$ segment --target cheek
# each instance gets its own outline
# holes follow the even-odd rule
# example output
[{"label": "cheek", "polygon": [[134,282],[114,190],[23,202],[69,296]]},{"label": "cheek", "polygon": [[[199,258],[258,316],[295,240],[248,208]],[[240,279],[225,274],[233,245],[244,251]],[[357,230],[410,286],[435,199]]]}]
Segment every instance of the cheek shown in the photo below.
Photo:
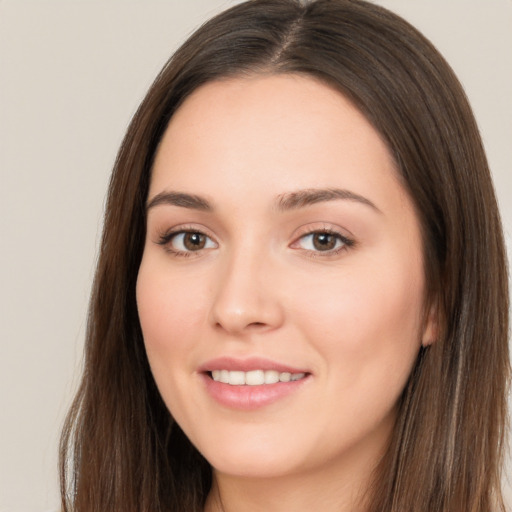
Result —
[{"label": "cheek", "polygon": [[[404,275],[399,279],[389,273],[378,276],[364,272],[358,273],[344,276],[343,286],[330,286],[318,289],[309,296],[310,309],[302,315],[301,329],[321,353],[325,366],[321,374],[325,376],[326,395],[333,397],[339,410],[325,428],[334,436],[332,429],[343,428],[357,436],[360,432],[376,428],[386,418],[392,421],[396,404],[410,375],[421,344],[422,278],[415,273]],[[351,419],[347,425],[344,418],[347,414]],[[319,403],[318,415],[323,414]]]},{"label": "cheek", "polygon": [[297,316],[301,322],[301,329],[331,363],[328,368],[337,373],[330,376],[347,386],[380,386],[379,381],[396,381],[397,388],[405,383],[420,347],[423,300],[423,275],[420,261],[416,265],[407,264],[395,256],[386,267],[386,271],[370,271],[371,265],[362,265],[326,282],[321,286],[306,285],[310,291],[307,296],[307,304],[296,302]]},{"label": "cheek", "polygon": [[145,263],[144,259],[138,275],[136,292],[139,317],[148,359],[156,381],[163,394],[165,383],[172,379],[179,378],[181,370],[188,370],[183,364],[186,360],[185,355],[193,343],[194,335],[200,331],[200,327],[204,321],[204,302],[199,299],[204,295],[204,291],[198,289],[195,284],[176,276],[171,275],[156,264]]},{"label": "cheek", "polygon": [[190,355],[204,323],[204,302],[199,299],[205,295],[194,283],[177,275],[170,275],[165,266],[158,266],[158,260],[152,259],[152,261],[143,261],[138,275],[136,291],[138,312],[147,356],[152,373],[163,400],[175,419],[181,418],[189,407],[196,408],[200,406],[194,403],[194,397],[188,393],[190,376],[194,374],[195,368],[191,361]]}]

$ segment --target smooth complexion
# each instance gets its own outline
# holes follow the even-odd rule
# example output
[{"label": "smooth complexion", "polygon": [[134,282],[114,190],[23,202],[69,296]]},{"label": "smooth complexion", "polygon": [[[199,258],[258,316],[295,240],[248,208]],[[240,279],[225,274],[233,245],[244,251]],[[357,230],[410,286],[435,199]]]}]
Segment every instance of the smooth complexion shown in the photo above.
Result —
[{"label": "smooth complexion", "polygon": [[[172,118],[157,152],[148,197],[147,237],[137,285],[138,308],[148,357],[159,390],[171,414],[214,469],[214,486],[205,509],[232,511],[362,510],[355,504],[387,444],[395,416],[395,407],[422,344],[431,342],[433,326],[425,320],[424,281],[420,227],[411,201],[399,182],[392,157],[376,131],[353,105],[335,90],[311,78],[291,75],[269,75],[212,82],[192,93]],[[297,381],[262,384],[260,370],[270,370],[268,382],[295,372]],[[212,371],[226,382],[213,382]],[[245,380],[254,385],[234,385]]]}]

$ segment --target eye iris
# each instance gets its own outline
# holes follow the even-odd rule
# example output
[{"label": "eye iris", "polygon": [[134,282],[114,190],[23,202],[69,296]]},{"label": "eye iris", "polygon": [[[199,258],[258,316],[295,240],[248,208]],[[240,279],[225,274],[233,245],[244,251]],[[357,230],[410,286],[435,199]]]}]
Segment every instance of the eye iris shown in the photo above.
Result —
[{"label": "eye iris", "polygon": [[317,233],[313,235],[313,245],[317,250],[321,251],[325,251],[333,249],[336,245],[336,240],[337,242],[336,236],[328,233]]},{"label": "eye iris", "polygon": [[183,239],[183,243],[186,248],[191,251],[196,251],[201,249],[205,247],[206,241],[206,236],[200,233],[186,233]]}]

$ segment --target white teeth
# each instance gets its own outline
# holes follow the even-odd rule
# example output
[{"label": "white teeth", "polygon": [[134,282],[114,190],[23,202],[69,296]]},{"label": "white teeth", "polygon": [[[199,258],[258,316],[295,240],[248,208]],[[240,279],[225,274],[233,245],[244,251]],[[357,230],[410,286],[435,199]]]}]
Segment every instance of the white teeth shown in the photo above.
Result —
[{"label": "white teeth", "polygon": [[279,382],[280,378],[279,372],[270,370],[266,370],[268,371],[265,371],[265,384],[271,384]]},{"label": "white teeth", "polygon": [[245,372],[241,371],[230,371],[229,374],[229,384],[234,385],[244,385],[245,383]]},{"label": "white teeth", "polygon": [[284,372],[280,374],[279,379],[282,382],[289,382],[291,379],[291,373],[287,372]]},{"label": "white teeth", "polygon": [[261,385],[265,383],[265,372],[262,370],[252,370],[254,371],[250,371],[245,374],[245,383],[248,385]]},{"label": "white teeth", "polygon": [[272,370],[254,370],[247,372],[239,371],[217,370],[212,370],[212,376],[213,380],[219,382],[231,385],[248,385],[253,386],[267,384],[272,384],[280,382],[287,382],[300,380],[305,377],[305,373],[297,373],[293,374],[289,372],[280,372]]}]

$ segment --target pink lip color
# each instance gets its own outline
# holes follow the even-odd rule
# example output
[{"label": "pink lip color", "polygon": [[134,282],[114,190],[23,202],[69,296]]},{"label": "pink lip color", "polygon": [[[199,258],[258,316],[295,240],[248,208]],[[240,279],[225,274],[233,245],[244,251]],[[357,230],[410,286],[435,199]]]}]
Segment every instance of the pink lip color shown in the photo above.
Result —
[{"label": "pink lip color", "polygon": [[294,373],[309,373],[308,370],[296,368],[267,359],[254,357],[246,359],[239,359],[228,357],[221,357],[208,361],[201,365],[198,369],[199,372],[209,372],[216,370],[242,371],[247,372],[253,370],[274,370],[281,373],[285,372]]},{"label": "pink lip color", "polygon": [[[212,398],[225,407],[246,411],[251,411],[271,404],[299,390],[305,382],[311,378],[309,372],[265,359],[255,358],[240,360],[229,358],[218,358],[203,364],[198,370],[208,393]],[[222,369],[233,371],[249,371],[258,369],[265,370],[274,370],[279,372],[306,373],[304,378],[296,381],[282,382],[272,384],[252,386],[246,385],[236,386],[214,381],[211,377],[209,372]]]}]

